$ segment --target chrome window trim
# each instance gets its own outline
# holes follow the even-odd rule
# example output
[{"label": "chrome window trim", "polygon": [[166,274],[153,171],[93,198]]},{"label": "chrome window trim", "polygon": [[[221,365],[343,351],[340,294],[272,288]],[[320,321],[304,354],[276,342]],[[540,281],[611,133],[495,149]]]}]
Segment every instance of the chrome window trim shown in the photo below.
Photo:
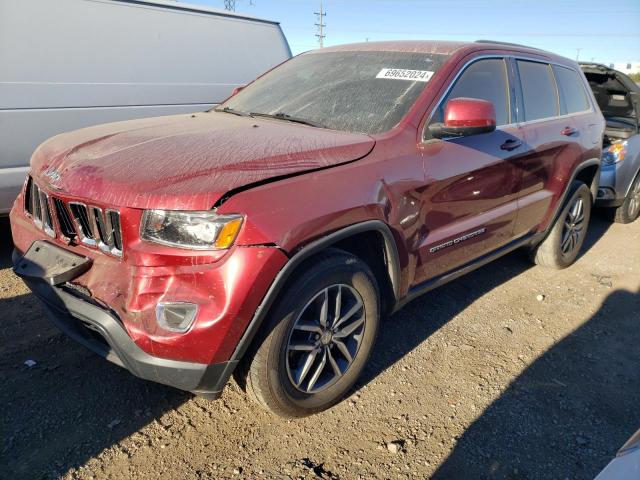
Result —
[{"label": "chrome window trim", "polygon": [[[566,118],[572,116],[588,113],[593,113],[594,111],[593,103],[591,98],[587,92],[587,97],[589,100],[590,108],[579,112],[575,112],[568,114],[560,115],[527,121],[520,122],[519,125],[525,125],[534,124],[542,121],[546,121]],[[579,74],[581,73],[567,65],[552,61],[545,61],[540,59],[536,59],[524,56],[511,56],[516,62],[516,69],[517,67],[517,60],[521,60],[547,64],[551,67],[556,66],[569,69]],[[559,89],[553,68],[551,70],[556,86],[556,90],[558,95],[558,112],[560,112],[559,95]]]},{"label": "chrome window trim", "polygon": [[[508,55],[492,54],[490,55],[484,55],[475,57],[466,62],[452,80],[447,88],[439,98],[435,106],[432,110],[428,118],[424,124],[422,134],[422,143],[435,139],[425,137],[425,134],[435,114],[439,109],[445,99],[456,84],[459,78],[468,68],[470,66],[478,61],[488,59],[502,59],[505,63],[505,73],[507,80],[508,89],[509,113],[510,120],[514,120],[511,117],[511,86],[509,80],[509,73],[507,63]],[[506,125],[500,125],[501,128]],[[451,138],[458,138],[456,137],[448,137]],[[441,139],[446,141],[446,138]]]},{"label": "chrome window trim", "polygon": [[[438,139],[426,138],[425,134],[433,117],[440,106],[460,77],[472,63],[484,59],[493,59],[495,58],[507,60],[508,59],[529,61],[546,64],[550,66],[558,66],[572,70],[580,75],[580,72],[568,65],[551,60],[546,60],[521,54],[487,54],[477,56],[467,61],[461,68],[452,80],[435,105],[424,124],[421,137],[421,144]],[[505,125],[496,126],[496,131],[506,127],[521,126],[537,123],[543,121],[555,120],[561,118],[594,112],[593,100],[587,91],[590,108],[579,112],[540,119],[512,123]],[[510,83],[509,72],[507,72],[507,80]],[[509,85],[509,92],[511,96],[511,83]],[[559,90],[556,81],[556,90]],[[458,137],[449,137],[453,139]],[[557,111],[560,112],[560,107]],[[515,67],[517,70],[517,63]]]},{"label": "chrome window trim", "polygon": [[[561,110],[560,105],[560,95],[556,77],[552,67],[552,65],[557,65],[559,64],[537,60],[532,60],[514,57],[515,65],[520,83],[520,89],[522,94],[522,85],[520,77],[520,72],[518,64],[518,60],[534,63],[540,63],[546,66],[551,74],[552,79],[555,92],[557,114],[555,115],[522,122],[521,125],[531,124],[542,120],[544,121],[552,119],[557,119],[561,116],[560,114]],[[523,115],[526,116],[526,110],[523,103]]]},{"label": "chrome window trim", "polygon": [[[570,113],[564,115],[576,115],[588,112],[592,112],[594,111],[591,98],[589,91],[587,91],[583,82],[581,82],[581,87],[583,92],[586,96],[587,102],[591,107],[591,108]],[[571,71],[577,74],[580,79],[581,72],[579,72],[574,69],[567,66],[556,63],[552,64],[552,65],[559,68],[563,68]],[[559,84],[555,75],[555,70],[552,68],[553,75],[556,80],[556,85],[559,93]]]}]

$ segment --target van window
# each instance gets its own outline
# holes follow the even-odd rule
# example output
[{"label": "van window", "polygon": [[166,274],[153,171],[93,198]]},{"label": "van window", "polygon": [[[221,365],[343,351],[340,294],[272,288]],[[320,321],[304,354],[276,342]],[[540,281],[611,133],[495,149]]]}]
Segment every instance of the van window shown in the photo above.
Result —
[{"label": "van window", "polygon": [[496,115],[496,122],[498,126],[510,123],[510,108],[506,67],[504,59],[484,59],[475,62],[465,69],[445,99],[439,106],[430,123],[439,123],[443,121],[446,102],[452,99],[463,97],[480,99],[492,102]]},{"label": "van window", "polygon": [[550,66],[545,63],[541,63],[518,60],[517,63],[522,89],[525,121],[529,121],[557,116],[558,114],[558,97],[555,83]]},{"label": "van window", "polygon": [[554,66],[554,71],[560,93],[560,100],[561,114],[566,114],[584,111],[590,109],[589,101],[583,84],[577,72],[568,68],[558,66]]}]

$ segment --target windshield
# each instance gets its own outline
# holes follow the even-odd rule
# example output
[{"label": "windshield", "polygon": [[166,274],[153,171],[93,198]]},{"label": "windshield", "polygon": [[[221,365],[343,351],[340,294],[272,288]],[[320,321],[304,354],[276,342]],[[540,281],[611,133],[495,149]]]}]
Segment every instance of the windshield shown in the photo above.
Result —
[{"label": "windshield", "polygon": [[270,72],[230,99],[216,110],[231,109],[237,113],[265,114],[284,120],[291,119],[342,131],[372,134],[386,131],[396,126],[413,104],[433,74],[448,59],[446,55],[424,53],[352,51],[348,52],[314,53],[297,56]]}]

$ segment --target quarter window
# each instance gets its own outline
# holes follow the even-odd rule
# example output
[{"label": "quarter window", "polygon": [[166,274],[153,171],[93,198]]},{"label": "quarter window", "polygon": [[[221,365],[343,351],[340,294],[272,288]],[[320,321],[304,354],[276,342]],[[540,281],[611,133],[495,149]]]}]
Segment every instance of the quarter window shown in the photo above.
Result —
[{"label": "quarter window", "polygon": [[506,67],[504,59],[485,59],[474,62],[460,76],[453,87],[432,118],[431,123],[438,123],[443,121],[446,102],[452,99],[463,97],[480,99],[492,102],[495,110],[497,125],[504,125],[510,123],[510,108]]},{"label": "quarter window", "polygon": [[517,63],[522,89],[525,121],[529,121],[553,117],[558,115],[558,95],[550,64],[518,60]]},{"label": "quarter window", "polygon": [[583,84],[577,72],[568,68],[558,66],[554,66],[554,71],[560,93],[560,100],[561,114],[566,114],[585,111],[590,107],[588,98]]}]

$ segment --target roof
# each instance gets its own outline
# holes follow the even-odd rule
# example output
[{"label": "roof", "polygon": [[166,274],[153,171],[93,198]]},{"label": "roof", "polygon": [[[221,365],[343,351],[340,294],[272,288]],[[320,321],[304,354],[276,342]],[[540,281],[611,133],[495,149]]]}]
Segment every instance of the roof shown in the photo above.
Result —
[{"label": "roof", "polygon": [[449,55],[461,48],[470,44],[466,42],[440,41],[424,41],[406,40],[404,41],[386,41],[355,43],[322,48],[322,52],[357,51],[390,51],[416,53],[429,53]]},{"label": "roof", "polygon": [[115,2],[122,3],[153,7],[157,7],[171,10],[187,12],[242,19],[258,22],[279,25],[280,22],[274,21],[221,9],[212,8],[201,5],[195,5],[178,1],[164,0],[111,0]]},{"label": "roof", "polygon": [[388,51],[439,54],[446,55],[450,55],[461,50],[471,53],[475,51],[488,50],[510,51],[540,55],[550,58],[569,60],[556,54],[531,47],[509,43],[486,40],[481,40],[474,42],[465,42],[430,40],[406,40],[404,41],[391,41],[369,42],[349,44],[323,48],[322,50],[313,50],[312,52],[369,51]]}]

